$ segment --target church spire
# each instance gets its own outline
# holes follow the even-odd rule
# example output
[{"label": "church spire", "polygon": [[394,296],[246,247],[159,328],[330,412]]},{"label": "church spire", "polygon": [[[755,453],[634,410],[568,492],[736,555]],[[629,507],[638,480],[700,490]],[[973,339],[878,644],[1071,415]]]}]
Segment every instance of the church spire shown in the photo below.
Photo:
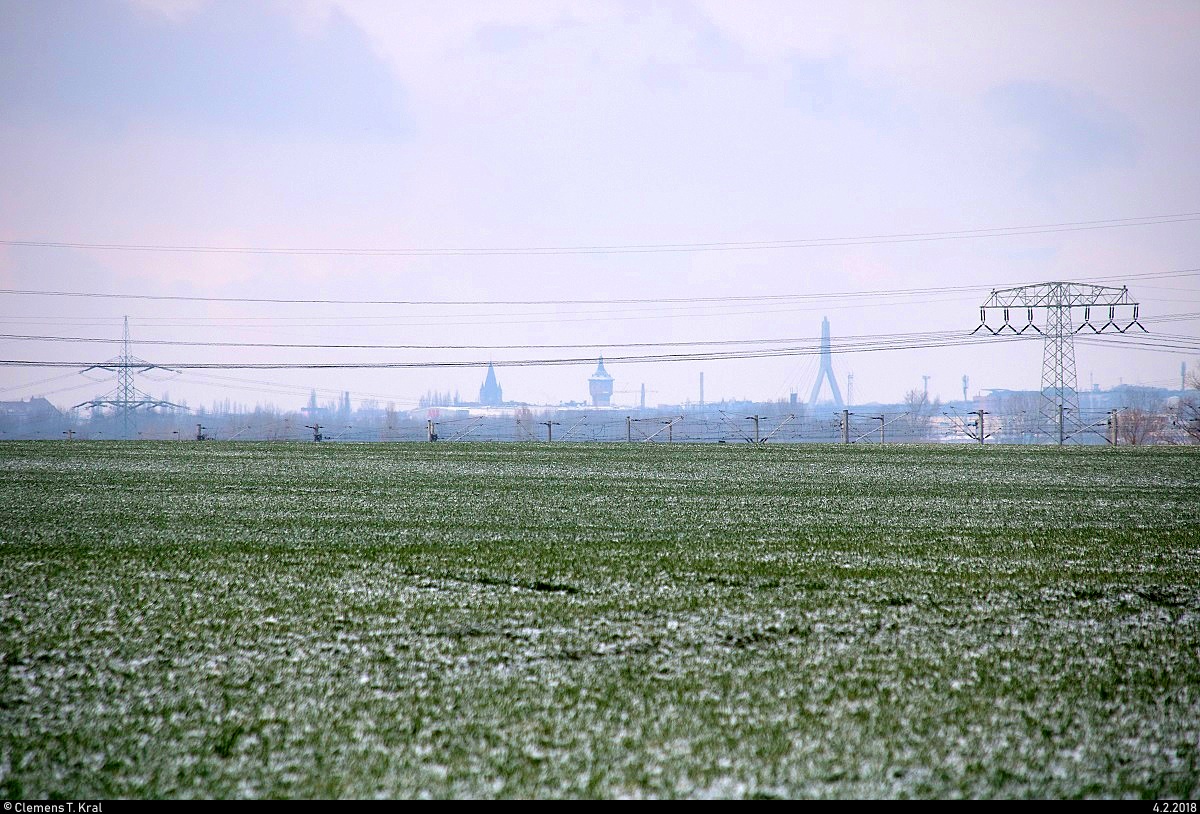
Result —
[{"label": "church spire", "polygon": [[487,373],[483,384],[480,389],[479,400],[480,404],[490,406],[500,406],[503,402],[502,389],[498,383],[493,364],[489,362]]}]

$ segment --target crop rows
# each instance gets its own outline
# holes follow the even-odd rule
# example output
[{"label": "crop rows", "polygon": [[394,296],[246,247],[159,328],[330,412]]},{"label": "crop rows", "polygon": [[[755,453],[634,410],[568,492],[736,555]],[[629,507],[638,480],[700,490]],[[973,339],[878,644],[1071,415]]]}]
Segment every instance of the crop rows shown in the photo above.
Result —
[{"label": "crop rows", "polygon": [[221,796],[1198,796],[1200,780],[1200,450],[688,445],[128,443],[0,443],[0,793],[6,797]]}]

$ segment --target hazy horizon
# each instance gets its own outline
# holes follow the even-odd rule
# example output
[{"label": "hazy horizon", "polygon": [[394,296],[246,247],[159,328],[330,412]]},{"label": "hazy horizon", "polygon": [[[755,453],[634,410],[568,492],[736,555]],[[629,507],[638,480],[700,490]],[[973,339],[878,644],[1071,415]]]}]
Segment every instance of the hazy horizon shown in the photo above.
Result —
[{"label": "hazy horizon", "polygon": [[[194,371],[139,387],[196,405],[220,400],[302,407],[312,388],[411,407],[430,389],[475,397],[492,360],[507,399],[542,404],[587,400],[587,379],[602,353],[621,402],[633,405],[644,382],[649,404],[695,401],[703,370],[706,400],[784,398],[794,390],[804,402],[819,370],[816,356],[634,363],[618,357],[704,350],[668,344],[817,338],[826,315],[835,339],[974,329],[990,289],[1060,279],[1129,287],[1151,332],[1182,337],[1176,345],[1079,344],[1079,390],[1125,384],[1178,387],[1180,364],[1200,362],[1200,72],[1200,5],[1193,3],[867,3],[833,7],[761,2],[423,4],[314,0],[301,4],[155,0],[0,3],[0,289],[3,360],[102,361],[116,355],[126,314],[136,356],[158,363],[480,363],[476,368]],[[839,384],[853,371],[856,401],[898,402],[928,374],[930,395],[948,400],[988,388],[1038,390],[1043,346],[1035,341],[837,354]],[[112,388],[63,369],[1,367],[0,401],[41,395],[68,407]],[[153,344],[149,342],[424,346],[316,349]],[[12,291],[80,292],[192,299],[37,296]],[[567,366],[510,365],[553,356],[591,360]],[[15,336],[79,337],[96,341],[35,341]]]}]

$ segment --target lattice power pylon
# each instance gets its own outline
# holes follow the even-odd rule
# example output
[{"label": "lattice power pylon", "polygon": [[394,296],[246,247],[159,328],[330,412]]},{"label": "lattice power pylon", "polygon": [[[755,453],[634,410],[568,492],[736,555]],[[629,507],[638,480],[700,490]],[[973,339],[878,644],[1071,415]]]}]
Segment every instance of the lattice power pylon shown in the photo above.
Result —
[{"label": "lattice power pylon", "polygon": [[[1137,328],[1146,331],[1139,321],[1139,304],[1131,300],[1127,289],[1070,282],[1049,282],[992,291],[991,295],[981,307],[981,323],[972,334],[984,329],[995,335],[1013,334],[1019,335],[1031,330],[1043,335],[1044,341],[1040,410],[1042,429],[1060,444],[1077,434],[1084,426],[1079,413],[1074,342],[1074,335],[1086,329],[1098,334],[1110,330],[1121,333]],[[994,329],[988,322],[988,309],[1002,311],[1003,323]],[[1010,310],[1024,309],[1025,324],[1018,329],[1011,321]],[[1107,308],[1106,321],[1098,325],[1092,321],[1092,308]],[[1075,328],[1073,312],[1082,308],[1082,321]],[[1044,312],[1043,327],[1037,325],[1035,311]]]},{"label": "lattice power pylon", "polygon": [[112,408],[120,414],[122,438],[132,438],[135,411],[139,408],[153,409],[160,407],[187,410],[182,406],[154,398],[138,389],[134,382],[134,372],[155,369],[166,369],[133,356],[130,351],[129,323],[127,315],[124,319],[124,329],[120,355],[103,363],[85,368],[83,372],[91,370],[103,370],[117,373],[117,387],[102,397],[78,404],[72,409],[81,408],[97,409],[107,407]]}]

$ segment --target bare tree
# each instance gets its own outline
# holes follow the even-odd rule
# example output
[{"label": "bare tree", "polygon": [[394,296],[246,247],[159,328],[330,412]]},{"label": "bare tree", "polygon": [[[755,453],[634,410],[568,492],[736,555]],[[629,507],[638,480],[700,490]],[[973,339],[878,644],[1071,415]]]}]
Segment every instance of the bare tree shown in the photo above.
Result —
[{"label": "bare tree", "polygon": [[917,439],[927,439],[930,434],[931,420],[934,413],[940,411],[941,404],[940,399],[929,400],[927,393],[921,390],[913,389],[905,394],[904,401],[906,416],[904,423],[910,437]]},{"label": "bare tree", "polygon": [[1040,405],[1043,397],[1038,392],[1022,391],[993,391],[980,406],[987,410],[990,416],[988,420],[988,433],[999,443],[1031,443],[1037,441],[1041,432]]},{"label": "bare tree", "polygon": [[1121,408],[1118,414],[1118,435],[1121,442],[1131,445],[1142,445],[1158,442],[1168,423],[1161,394],[1151,389],[1138,387],[1123,387],[1120,393]]},{"label": "bare tree", "polygon": [[1155,443],[1167,425],[1167,417],[1163,415],[1137,408],[1132,408],[1121,411],[1118,416],[1118,435],[1123,442],[1129,445],[1142,445]]},{"label": "bare tree", "polygon": [[532,432],[533,413],[528,407],[519,407],[514,412],[514,419],[513,436],[514,440],[536,440]]},{"label": "bare tree", "polygon": [[[1176,430],[1178,439],[1183,443],[1200,444],[1200,395],[1185,392],[1178,398],[1177,403],[1172,411],[1172,422]],[[1185,385],[1192,390],[1200,390],[1200,360],[1196,360],[1191,366],[1187,373]]]},{"label": "bare tree", "polygon": [[1200,444],[1200,397],[1184,395],[1178,398],[1170,411],[1170,419],[1174,432],[1173,443]]}]

